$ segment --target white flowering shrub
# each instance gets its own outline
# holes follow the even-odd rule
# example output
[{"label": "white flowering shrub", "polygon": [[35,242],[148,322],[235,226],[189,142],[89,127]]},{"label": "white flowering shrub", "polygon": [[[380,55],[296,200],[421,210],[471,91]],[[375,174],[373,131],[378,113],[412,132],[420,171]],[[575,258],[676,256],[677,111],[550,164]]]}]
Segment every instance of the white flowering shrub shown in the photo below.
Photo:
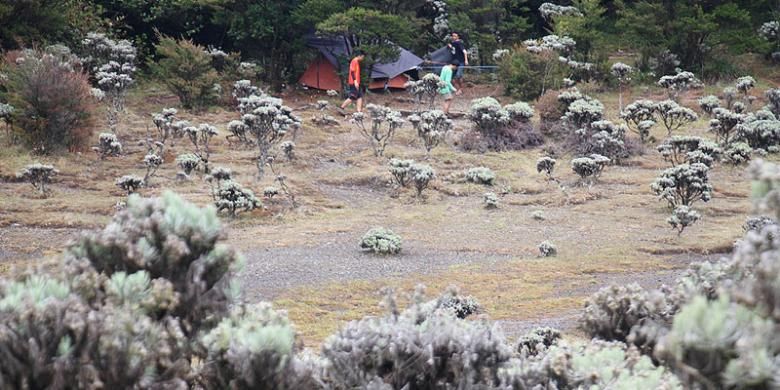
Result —
[{"label": "white flowering shrub", "polygon": [[466,181],[471,182],[477,184],[481,184],[490,186],[494,185],[496,178],[495,173],[490,169],[486,167],[475,167],[469,169],[465,174]]},{"label": "white flowering shrub", "polygon": [[295,159],[295,143],[291,141],[284,141],[279,145],[280,149],[288,161],[291,161]]},{"label": "white flowering shrub", "polygon": [[483,194],[483,204],[485,208],[490,209],[494,209],[498,208],[499,203],[499,199],[497,195],[493,192],[487,192]]},{"label": "white flowering shrub", "polygon": [[159,113],[152,114],[152,120],[158,131],[158,142],[165,144],[170,137],[172,144],[174,138],[179,138],[183,136],[184,127],[180,127],[185,124],[188,126],[190,125],[184,121],[179,121],[175,115],[179,112],[174,108],[165,108]]},{"label": "white flowering shrub", "polygon": [[736,134],[739,125],[743,123],[745,116],[741,114],[727,110],[727,109],[717,107],[711,113],[713,117],[709,124],[709,131],[715,134],[717,142],[724,146],[728,146],[733,142],[733,138]]},{"label": "white flowering shrub", "polygon": [[246,98],[252,95],[260,95],[263,93],[255,86],[253,86],[251,80],[239,80],[234,83],[232,92],[231,94],[236,101]]},{"label": "white flowering shrub", "polygon": [[742,93],[745,101],[750,102],[748,98],[750,92],[755,86],[756,82],[754,78],[750,76],[744,76],[737,79],[735,86],[738,91]]},{"label": "white flowering shrub", "polygon": [[669,99],[678,102],[680,96],[692,88],[699,88],[703,87],[703,83],[695,77],[693,73],[686,71],[681,71],[673,75],[662,76],[657,83],[660,86],[667,89]]},{"label": "white flowering shrub", "polygon": [[735,101],[737,96],[737,92],[736,88],[732,87],[725,87],[722,92],[723,98],[726,104],[725,108],[731,110],[733,109],[733,105]]},{"label": "white flowering shrub", "polygon": [[359,246],[362,250],[373,253],[383,255],[397,254],[401,252],[402,246],[402,242],[401,237],[396,234],[392,231],[388,229],[379,227],[380,228],[372,228],[364,234],[359,243]]},{"label": "white flowering shrub", "polygon": [[543,140],[540,133],[529,123],[534,114],[533,108],[525,102],[516,102],[502,107],[496,99],[491,97],[484,97],[473,100],[467,117],[474,125],[473,132],[467,132],[463,139],[463,147],[468,150],[486,150],[523,149],[541,144]]},{"label": "white flowering shrub", "polygon": [[780,145],[780,121],[776,120],[771,113],[764,111],[763,113],[761,111],[744,116],[744,121],[736,127],[736,136],[733,140],[747,143],[753,150],[763,150],[769,152],[777,152]]},{"label": "white flowering shrub", "polygon": [[556,164],[556,160],[549,156],[545,156],[538,159],[536,163],[536,169],[538,173],[544,173],[548,180],[554,180],[553,172]]},{"label": "white flowering shrub", "polygon": [[638,134],[642,143],[647,143],[650,139],[650,130],[655,124],[654,118],[655,118],[656,105],[655,101],[643,99],[629,104],[620,112],[620,116],[626,123],[629,129]]},{"label": "white flowering shrub", "polygon": [[673,209],[680,205],[689,206],[700,200],[707,203],[711,198],[713,188],[709,183],[709,179],[708,175],[709,169],[706,165],[699,163],[681,164],[664,170],[658,178],[651,184],[651,188],[660,200],[666,200]]},{"label": "white flowering shrub", "polygon": [[608,157],[596,154],[590,155],[592,156],[575,158],[571,162],[572,171],[580,177],[580,184],[592,184],[601,174],[606,166],[610,161]]},{"label": "white flowering shrub", "polygon": [[629,156],[629,152],[625,144],[625,135],[628,128],[624,125],[616,125],[609,121],[604,120],[600,120],[591,123],[588,127],[577,130],[574,134],[581,139],[577,148],[579,154],[596,154],[604,156],[616,163]]},{"label": "white flowering shrub", "polygon": [[736,142],[731,144],[724,150],[723,155],[723,160],[728,163],[735,165],[743,164],[749,162],[753,151],[751,147],[747,143],[741,142]]},{"label": "white flowering shrub", "polygon": [[131,194],[136,193],[140,188],[144,186],[144,179],[133,175],[124,175],[116,180],[115,185],[120,188],[126,192],[128,196]]},{"label": "white flowering shrub", "polygon": [[412,125],[416,131],[418,136],[422,141],[427,153],[444,141],[447,134],[453,129],[453,123],[442,110],[432,110],[409,116],[407,119]]},{"label": "white flowering shrub", "polygon": [[768,105],[764,107],[764,110],[768,111],[776,116],[780,116],[780,88],[776,89],[768,89],[765,93],[766,98],[768,102]]},{"label": "white flowering shrub", "polygon": [[218,189],[223,181],[231,180],[233,175],[231,170],[223,167],[217,167],[212,170],[210,174],[207,174],[204,178],[209,184],[211,188],[212,197],[215,198],[217,189]]},{"label": "white flowering shrub", "polygon": [[[256,165],[258,170],[258,179],[264,175],[264,167],[268,158],[271,147],[279,143],[289,130],[293,130],[301,126],[301,119],[292,113],[292,109],[283,105],[282,100],[275,97],[250,95],[249,97],[239,100],[239,109],[241,113],[242,131],[247,137],[251,136],[258,149],[258,153]],[[236,127],[234,123],[233,126],[229,125],[230,130],[235,135]]]},{"label": "white flowering shrub", "polygon": [[15,110],[14,106],[4,103],[0,102],[0,120],[4,122],[8,139],[9,139],[11,143],[15,142],[14,135],[12,129],[13,117]]},{"label": "white flowering shrub", "polygon": [[700,219],[700,215],[697,211],[687,206],[681,205],[674,208],[671,216],[667,220],[667,222],[671,227],[677,231],[678,236],[681,235],[685,228],[689,227]]},{"label": "white flowering shrub", "polygon": [[263,195],[265,198],[272,199],[276,196],[280,194],[278,188],[271,186],[267,186],[263,191]]},{"label": "white flowering shrub", "polygon": [[612,285],[601,289],[587,299],[580,320],[580,326],[589,336],[607,340],[611,340],[624,342],[628,341],[632,333],[636,331],[636,327],[646,321],[666,321],[667,304],[663,294],[653,291],[648,291],[635,283],[618,286]]},{"label": "white flowering shrub", "polygon": [[561,16],[569,15],[576,16],[581,16],[579,9],[573,6],[566,6],[558,5],[553,3],[545,2],[540,5],[538,10],[540,14],[545,20],[550,21],[556,17]]},{"label": "white flowering shrub", "polygon": [[193,126],[188,126],[183,129],[184,134],[186,135],[193,145],[195,149],[193,153],[203,164],[204,171],[206,174],[210,173],[209,161],[211,152],[210,145],[212,138],[219,134],[215,126],[203,123],[197,127]]},{"label": "white flowering shrub", "polygon": [[90,32],[82,42],[86,56],[84,60],[94,76],[98,88],[102,93],[101,101],[105,102],[107,106],[106,112],[109,128],[116,134],[120,114],[124,112],[126,96],[129,89],[135,82],[133,77],[136,71],[135,63],[137,55],[136,50],[130,41],[124,40],[115,41],[100,33]]},{"label": "white flowering shrub", "polygon": [[708,115],[712,116],[715,109],[720,107],[720,101],[717,96],[712,95],[708,95],[700,98],[698,100],[699,107]]},{"label": "white flowering shrub", "polygon": [[698,119],[698,115],[692,110],[686,107],[681,106],[673,100],[666,100],[656,104],[655,111],[661,123],[663,123],[667,130],[669,137],[671,133],[690,123],[694,122]]},{"label": "white flowering shrub", "polygon": [[233,145],[234,140],[243,145],[252,145],[252,140],[248,136],[248,127],[243,121],[237,120],[233,120],[228,123],[228,130],[231,134],[226,136],[227,141]]},{"label": "white flowering shrub", "polygon": [[566,121],[576,129],[587,127],[592,123],[603,119],[604,107],[600,101],[590,98],[583,98],[575,100],[569,105],[562,119]]},{"label": "white flowering shrub", "polygon": [[766,22],[761,25],[758,31],[760,37],[769,42],[770,46],[770,56],[776,63],[780,57],[780,21],[774,20],[772,21]]},{"label": "white flowering shrub", "polygon": [[369,141],[374,153],[375,157],[381,157],[398,129],[404,124],[404,120],[399,112],[385,106],[379,106],[374,104],[370,104],[365,107],[369,114],[370,126],[366,124],[366,114],[359,112],[352,114],[352,121],[358,128],[361,135]]},{"label": "white flowering shrub", "polygon": [[151,179],[156,173],[159,168],[163,163],[163,158],[162,160],[161,154],[155,153],[148,153],[143,159],[143,164],[146,168],[146,172],[143,179],[144,185],[148,185]]},{"label": "white flowering shrub", "polygon": [[428,187],[431,182],[435,177],[435,173],[433,169],[427,164],[414,163],[409,166],[408,171],[408,177],[412,184],[414,184],[418,197],[422,196],[422,191]]},{"label": "white flowering shrub", "polygon": [[630,66],[621,62],[616,62],[611,66],[610,71],[611,75],[617,80],[619,88],[619,110],[622,111],[623,109],[623,90],[624,86],[630,83],[632,74],[634,73],[634,69]]},{"label": "white flowering shrub", "polygon": [[428,73],[418,80],[416,81],[411,80],[406,83],[405,87],[412,96],[415,103],[416,111],[420,111],[423,104],[427,104],[428,111],[432,109],[440,90],[446,87],[446,84],[441,80],[439,76],[433,73]]},{"label": "white flowering shrub", "polygon": [[664,160],[675,166],[686,163],[691,164],[698,162],[703,163],[709,167],[720,156],[722,152],[721,148],[717,145],[698,136],[673,136],[664,140],[657,148]]},{"label": "white flowering shrub", "polygon": [[96,152],[99,158],[102,160],[108,157],[119,156],[122,152],[122,144],[118,140],[115,134],[111,133],[101,133],[99,136],[99,142],[97,147],[93,147],[92,150]]},{"label": "white flowering shrub", "polygon": [[549,241],[544,241],[538,245],[538,249],[540,254],[540,257],[553,257],[557,256],[557,248],[554,244]]},{"label": "white flowering shrub", "polygon": [[192,171],[197,169],[201,162],[200,156],[190,153],[178,155],[176,161],[177,165],[183,170],[186,175],[190,175]]},{"label": "white flowering shrub", "polygon": [[389,161],[388,166],[390,172],[393,177],[394,182],[400,187],[405,187],[411,181],[410,172],[410,167],[415,164],[414,160],[403,160],[394,158]]},{"label": "white flowering shrub", "polygon": [[231,217],[236,217],[239,212],[244,211],[251,211],[261,206],[259,201],[251,190],[245,188],[238,183],[232,180],[225,180],[221,182],[214,195],[215,201],[215,206],[218,211],[227,211]]},{"label": "white flowering shrub", "polygon": [[38,163],[34,163],[26,166],[20,171],[16,175],[17,178],[28,182],[32,185],[34,189],[44,196],[49,194],[50,190],[46,187],[59,172],[59,171],[52,166]]},{"label": "white flowering shrub", "polygon": [[298,203],[293,192],[286,182],[287,177],[276,169],[274,164],[275,160],[274,156],[269,156],[266,162],[275,178],[275,182],[278,183],[280,189],[288,198],[293,209],[298,207]]}]

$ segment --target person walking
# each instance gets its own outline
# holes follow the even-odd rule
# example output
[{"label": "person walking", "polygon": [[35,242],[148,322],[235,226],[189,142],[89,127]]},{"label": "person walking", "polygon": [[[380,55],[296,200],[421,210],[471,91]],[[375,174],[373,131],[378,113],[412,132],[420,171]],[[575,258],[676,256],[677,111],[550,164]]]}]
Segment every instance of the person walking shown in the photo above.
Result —
[{"label": "person walking", "polygon": [[364,53],[358,51],[355,57],[350,61],[348,76],[347,80],[349,88],[349,92],[348,97],[341,106],[342,111],[344,109],[353,102],[356,102],[357,108],[357,112],[362,112],[363,100],[363,94],[360,87],[361,74],[360,63],[364,60],[365,56]]},{"label": "person walking", "polygon": [[440,75],[440,79],[444,82],[445,86],[439,90],[439,94],[443,95],[444,103],[443,110],[445,114],[449,114],[449,110],[453,99],[453,93],[457,93],[458,90],[454,87],[452,83],[453,75],[453,71],[458,68],[458,62],[454,59],[450,64],[443,66]]},{"label": "person walking", "polygon": [[451,43],[447,45],[450,49],[454,60],[458,62],[458,66],[453,78],[458,88],[457,94],[460,95],[463,90],[463,85],[464,67],[469,65],[468,59],[468,55],[463,42],[457,32],[451,32]]}]

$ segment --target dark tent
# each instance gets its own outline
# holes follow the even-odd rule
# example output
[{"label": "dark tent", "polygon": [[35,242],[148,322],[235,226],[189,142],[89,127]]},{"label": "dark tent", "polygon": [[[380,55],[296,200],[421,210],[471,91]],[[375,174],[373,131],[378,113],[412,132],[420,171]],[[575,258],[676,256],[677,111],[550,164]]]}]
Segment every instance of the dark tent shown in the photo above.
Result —
[{"label": "dark tent", "polygon": [[437,65],[441,65],[448,64],[452,61],[453,57],[452,50],[448,46],[444,46],[428,54],[425,58],[432,64]]},{"label": "dark tent", "polygon": [[[340,65],[339,61],[346,62],[352,50],[352,46],[349,40],[344,36],[330,37],[320,37],[312,35],[306,37],[306,45],[316,49],[321,53],[308,67],[299,80],[300,84],[312,88],[327,90],[328,89],[339,90],[341,86],[338,71]],[[371,75],[370,89],[396,88],[402,89],[409,78],[408,74],[415,74],[418,66],[422,64],[423,60],[406,49],[400,48],[399,58],[391,63],[380,63],[374,64]]]}]

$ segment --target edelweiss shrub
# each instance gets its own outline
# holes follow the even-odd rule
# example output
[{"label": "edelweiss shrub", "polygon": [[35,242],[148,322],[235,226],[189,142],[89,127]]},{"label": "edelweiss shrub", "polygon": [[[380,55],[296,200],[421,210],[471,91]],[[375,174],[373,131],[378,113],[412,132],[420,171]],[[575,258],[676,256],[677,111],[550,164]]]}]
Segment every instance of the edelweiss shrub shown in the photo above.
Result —
[{"label": "edelweiss shrub", "polygon": [[587,157],[574,158],[571,162],[571,167],[574,173],[580,176],[580,183],[585,184],[592,184],[601,174],[605,166],[610,162],[609,158],[601,155],[594,154]]},{"label": "edelweiss shrub", "polygon": [[232,180],[224,180],[219,185],[214,196],[215,200],[215,205],[218,211],[227,211],[231,217],[235,217],[240,211],[251,211],[260,206],[261,204],[252,191],[243,187],[238,183]]},{"label": "edelweiss shrub", "polygon": [[[367,317],[361,320],[351,322],[326,340],[322,348],[322,355],[331,365],[330,375],[337,388],[366,388],[421,389],[442,387],[467,389],[476,388],[492,388],[498,385],[498,371],[511,358],[511,351],[499,330],[484,322],[462,320],[449,308],[423,302],[423,298],[417,295],[413,299],[412,305],[404,311],[398,310],[395,298],[391,296],[386,299],[387,314],[376,317]],[[388,348],[376,346],[393,346]]]},{"label": "edelweiss shrub", "polygon": [[[173,146],[173,139],[182,137],[184,133],[184,128],[190,125],[185,121],[179,121],[175,115],[179,112],[174,108],[165,108],[159,113],[152,114],[152,120],[158,131],[158,141],[164,145],[170,137]],[[182,126],[186,124],[183,128]]]},{"label": "edelweiss shrub", "polygon": [[702,97],[698,99],[698,103],[703,112],[704,112],[708,115],[712,116],[715,109],[720,108],[720,101],[717,96],[712,95],[708,95]]},{"label": "edelweiss shrub", "polygon": [[745,115],[736,113],[723,108],[715,108],[711,113],[713,118],[709,124],[709,131],[715,133],[717,142],[718,142],[725,147],[731,144],[733,140],[732,138],[737,131],[739,125],[743,123]]},{"label": "edelweiss shrub", "polygon": [[579,154],[596,154],[604,156],[616,163],[629,156],[629,151],[625,143],[625,134],[628,128],[624,125],[616,125],[609,121],[604,120],[600,120],[591,123],[589,126],[577,130],[575,134],[580,140],[576,149]]},{"label": "edelweiss shrub", "polygon": [[362,250],[373,253],[383,255],[400,253],[402,246],[401,237],[396,234],[391,230],[379,227],[381,228],[373,228],[364,234],[360,241],[359,245]]},{"label": "edelweiss shrub", "polygon": [[409,183],[411,179],[410,174],[410,167],[415,164],[414,160],[402,160],[394,158],[388,163],[389,170],[392,176],[395,183],[400,187],[405,187]]},{"label": "edelweiss shrub", "polygon": [[627,105],[620,113],[620,117],[623,119],[630,130],[638,134],[642,143],[648,142],[650,138],[650,129],[655,125],[654,116],[656,109],[656,103],[651,100],[639,100]]},{"label": "edelweiss shrub", "polygon": [[739,114],[743,113],[747,110],[747,106],[743,102],[739,101],[732,103],[732,109],[735,113],[739,113]]},{"label": "edelweiss shrub", "polygon": [[540,243],[538,247],[540,255],[540,257],[555,257],[557,254],[557,247],[549,241],[545,241],[541,243]]},{"label": "edelweiss shrub", "polygon": [[99,143],[97,147],[91,148],[97,153],[98,157],[102,160],[108,157],[119,156],[122,152],[122,145],[118,140],[115,134],[111,133],[101,133],[99,136]]},{"label": "edelweiss shrub", "polygon": [[738,125],[735,140],[747,143],[752,148],[757,150],[760,149],[769,152],[776,152],[780,146],[780,122],[772,117],[766,117],[757,115],[760,111],[756,113],[747,115],[744,119],[742,123]]},{"label": "edelweiss shrub", "polygon": [[742,142],[737,142],[732,144],[724,150],[723,155],[723,160],[728,163],[736,165],[747,163],[750,159],[753,151],[751,147],[747,144]]},{"label": "edelweiss shrub", "polygon": [[556,160],[548,156],[546,156],[538,159],[536,163],[536,169],[539,174],[543,172],[546,176],[548,180],[554,180],[553,173],[556,164]]},{"label": "edelweiss shrub", "polygon": [[493,209],[498,208],[499,200],[498,196],[493,192],[487,192],[483,194],[483,203],[485,208],[489,209]]},{"label": "edelweiss shrub", "polygon": [[183,130],[195,148],[194,155],[203,163],[204,171],[206,174],[210,173],[209,160],[211,151],[210,147],[210,143],[213,137],[219,134],[215,126],[207,124],[202,124],[196,128],[193,126],[186,126]]},{"label": "edelweiss shrub", "polygon": [[[502,107],[498,101],[490,96],[473,100],[467,117],[474,125],[474,132],[464,135],[463,147],[468,150],[517,150],[542,144],[543,140],[540,133],[531,125],[530,120],[534,114],[533,110],[527,103],[519,102]],[[475,140],[467,142],[470,138]]]},{"label": "edelweiss shrub", "polygon": [[233,98],[237,101],[240,99],[246,98],[252,95],[260,95],[263,93],[255,86],[253,86],[251,80],[239,80],[234,83],[232,93]]},{"label": "edelweiss shrub", "polygon": [[116,133],[120,114],[124,111],[126,96],[129,89],[135,82],[133,77],[136,70],[135,64],[137,55],[136,50],[130,41],[124,40],[115,41],[100,33],[90,32],[82,42],[85,53],[85,63],[92,73],[99,89],[102,93],[100,100],[107,103],[107,121],[112,132]]},{"label": "edelweiss shrub", "polygon": [[201,161],[201,159],[195,154],[188,153],[186,154],[182,154],[176,157],[176,161],[177,165],[183,170],[186,175],[191,175],[192,171],[197,169]]},{"label": "edelweiss shrub", "polygon": [[436,97],[439,95],[439,91],[446,86],[439,76],[433,73],[428,73],[420,79],[416,81],[408,81],[405,85],[406,88],[413,97],[415,102],[416,111],[420,111],[423,104],[427,104],[427,107],[430,111],[434,105]]},{"label": "edelweiss shrub", "polygon": [[144,186],[144,179],[133,175],[124,175],[116,180],[115,185],[120,188],[126,192],[128,196],[131,194],[136,193],[140,188]]},{"label": "edelweiss shrub", "polygon": [[604,110],[603,104],[597,100],[583,97],[572,102],[568,107],[563,119],[576,129],[583,128],[603,118]]},{"label": "edelweiss shrub", "polygon": [[713,189],[708,180],[708,173],[709,169],[706,165],[699,163],[681,164],[664,170],[658,178],[651,184],[651,188],[656,195],[662,200],[666,200],[673,209],[681,205],[686,206],[690,206],[697,201],[708,202],[711,198]]},{"label": "edelweiss shrub", "polygon": [[755,217],[748,217],[743,225],[743,229],[745,233],[752,231],[759,233],[767,226],[772,225],[777,225],[776,221],[769,217],[763,216],[757,216]]},{"label": "edelweiss shrub", "polygon": [[619,88],[619,110],[622,111],[623,109],[623,89],[625,85],[629,84],[631,80],[631,76],[634,71],[633,67],[623,63],[617,62],[612,65],[610,69],[610,73],[617,80]]},{"label": "edelweiss shrub", "polygon": [[768,105],[764,109],[771,112],[776,116],[780,116],[780,88],[776,89],[770,89],[765,92],[765,95],[768,101]]},{"label": "edelweiss shrub", "polygon": [[267,187],[263,190],[263,196],[269,199],[273,199],[275,196],[279,195],[279,191],[278,188],[271,186]]},{"label": "edelweiss shrub", "polygon": [[233,140],[238,140],[238,142],[244,145],[251,145],[252,141],[248,137],[247,130],[247,126],[244,122],[237,120],[233,120],[228,123],[228,130],[231,134],[226,137],[227,141],[232,144]]},{"label": "edelweiss shrub", "polygon": [[693,73],[686,71],[681,71],[674,75],[670,75],[662,76],[657,83],[661,87],[666,88],[670,99],[678,103],[680,96],[692,88],[699,88],[703,87],[701,81],[697,79]]},{"label": "edelweiss shrub", "polygon": [[17,178],[29,182],[41,195],[45,196],[50,192],[46,187],[47,184],[51,183],[52,178],[60,172],[51,165],[46,165],[38,163],[27,165],[27,166],[16,174]]},{"label": "edelweiss shrub", "polygon": [[288,161],[291,161],[295,159],[295,143],[291,141],[284,141],[280,144],[280,148],[282,152]]},{"label": "edelweiss shrub", "polygon": [[398,129],[403,125],[404,121],[400,113],[388,107],[371,104],[366,106],[369,115],[371,123],[368,127],[365,122],[365,114],[361,112],[354,113],[352,116],[352,122],[356,124],[361,134],[369,141],[375,156],[380,157],[383,155],[384,151]]},{"label": "edelweiss shrub", "polygon": [[540,327],[532,330],[526,334],[518,338],[516,351],[524,358],[537,356],[548,351],[550,347],[557,345],[562,336],[561,332],[556,329],[547,327]]},{"label": "edelweiss shrub", "polygon": [[671,136],[671,133],[688,124],[694,122],[698,119],[698,115],[691,109],[681,106],[672,100],[666,100],[656,104],[655,108],[655,112],[660,120],[666,128],[669,136]]},{"label": "edelweiss shrub", "polygon": [[682,206],[682,205],[674,208],[671,216],[667,219],[667,223],[674,229],[677,231],[678,236],[681,235],[684,229],[696,222],[701,218],[700,214],[691,208],[687,206]]},{"label": "edelweiss shrub", "polygon": [[[247,98],[239,100],[239,109],[241,113],[242,132],[252,137],[253,141],[258,146],[258,153],[256,165],[258,170],[258,179],[264,175],[264,166],[268,158],[271,147],[279,143],[288,131],[298,128],[302,120],[292,113],[292,109],[284,105],[281,99],[268,96],[260,96],[252,95]],[[232,121],[229,127],[235,136],[235,125]]]},{"label": "edelweiss shrub", "polygon": [[696,162],[700,162],[709,167],[721,154],[722,150],[717,145],[698,136],[673,136],[664,140],[657,148],[657,149],[663,157],[665,161],[670,162],[673,167],[684,163],[692,164]]},{"label": "edelweiss shrub", "polygon": [[486,167],[475,167],[470,169],[466,172],[465,177],[466,181],[471,182],[477,184],[481,184],[491,186],[495,183],[496,176],[494,172],[490,169]]},{"label": "edelweiss shrub", "polygon": [[429,165],[425,164],[414,163],[409,167],[408,171],[409,179],[414,185],[417,192],[417,196],[420,197],[422,193],[422,191],[428,187],[430,183],[435,177],[435,172]]},{"label": "edelweiss shrub", "polygon": [[150,180],[156,173],[159,168],[162,164],[163,160],[160,154],[154,153],[150,153],[145,156],[143,160],[143,164],[146,168],[146,172],[143,181],[144,185],[148,185]]},{"label": "edelweiss shrub", "polygon": [[755,87],[756,82],[754,78],[750,76],[744,76],[737,79],[735,86],[737,90],[743,94],[743,98],[746,102],[750,103],[750,99],[748,99],[750,91]]},{"label": "edelweiss shrub", "polygon": [[637,284],[633,283],[622,286],[611,286],[603,288],[586,300],[584,310],[581,315],[580,326],[589,336],[607,340],[613,340],[626,342],[634,329],[645,321],[664,321],[667,304],[662,294],[655,292],[648,292]]},{"label": "edelweiss shrub", "polygon": [[430,154],[430,151],[444,141],[445,137],[453,129],[453,123],[442,110],[433,110],[431,111],[425,111],[418,115],[413,115],[407,118],[417,132],[418,137],[422,140],[427,153]]}]

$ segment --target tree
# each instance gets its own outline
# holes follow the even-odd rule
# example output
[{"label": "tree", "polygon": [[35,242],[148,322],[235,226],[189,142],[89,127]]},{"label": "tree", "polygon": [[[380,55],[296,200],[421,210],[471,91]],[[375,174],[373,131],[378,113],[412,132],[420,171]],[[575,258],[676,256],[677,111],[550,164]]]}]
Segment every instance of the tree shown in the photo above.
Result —
[{"label": "tree", "polygon": [[364,79],[370,76],[374,63],[391,62],[397,60],[400,53],[399,45],[406,46],[410,44],[415,33],[414,27],[408,19],[400,16],[387,14],[380,11],[355,7],[343,12],[332,15],[317,25],[317,31],[322,34],[343,34],[353,41],[353,49],[361,49],[366,54],[365,67],[369,72],[363,72]]}]

